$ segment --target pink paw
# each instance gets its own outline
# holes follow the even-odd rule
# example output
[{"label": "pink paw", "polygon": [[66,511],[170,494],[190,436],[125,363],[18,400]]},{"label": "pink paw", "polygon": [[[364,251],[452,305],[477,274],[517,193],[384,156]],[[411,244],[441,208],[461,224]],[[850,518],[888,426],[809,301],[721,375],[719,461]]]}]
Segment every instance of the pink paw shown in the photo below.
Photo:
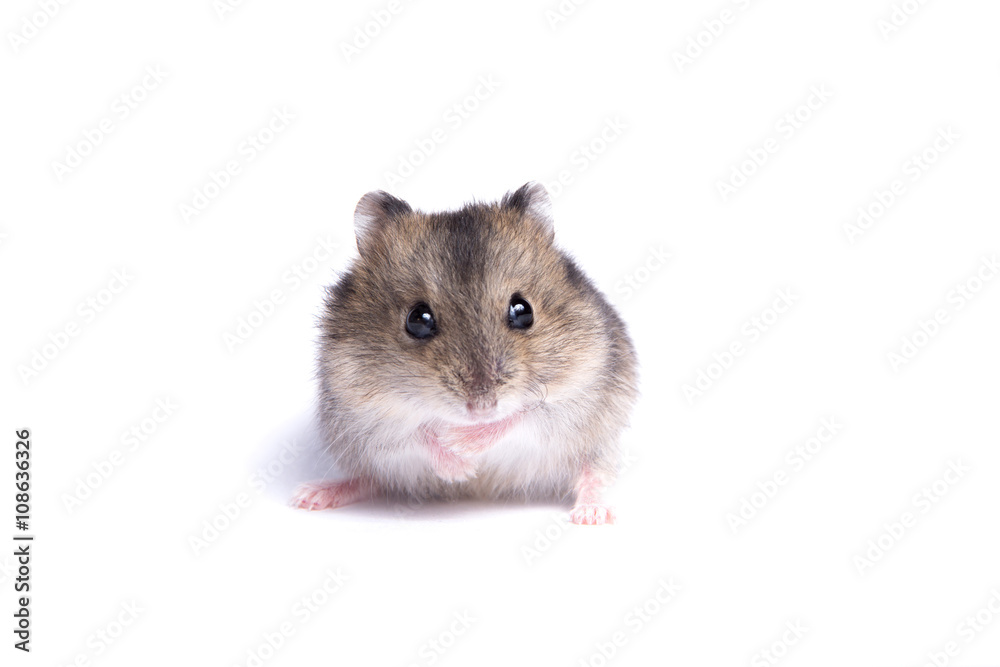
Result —
[{"label": "pink paw", "polygon": [[432,469],[439,478],[449,482],[463,482],[476,477],[476,464],[463,455],[443,446],[436,433],[428,430],[425,434],[424,444],[429,455]]},{"label": "pink paw", "polygon": [[313,511],[339,507],[350,504],[359,500],[362,494],[362,484],[357,480],[350,480],[346,481],[324,481],[303,483],[296,488],[292,495],[290,505],[295,508]]},{"label": "pink paw", "polygon": [[594,503],[585,503],[577,505],[572,509],[570,514],[572,523],[580,525],[594,525],[613,524],[615,521],[615,513],[613,508],[605,505]]},{"label": "pink paw", "polygon": [[517,422],[517,415],[499,421],[487,424],[448,427],[437,434],[440,443],[443,448],[460,456],[469,456],[479,454],[489,449],[506,434],[506,432]]},{"label": "pink paw", "polygon": [[435,456],[433,464],[435,474],[443,480],[451,482],[460,482],[467,481],[476,477],[477,471],[474,463],[456,454],[443,450]]}]

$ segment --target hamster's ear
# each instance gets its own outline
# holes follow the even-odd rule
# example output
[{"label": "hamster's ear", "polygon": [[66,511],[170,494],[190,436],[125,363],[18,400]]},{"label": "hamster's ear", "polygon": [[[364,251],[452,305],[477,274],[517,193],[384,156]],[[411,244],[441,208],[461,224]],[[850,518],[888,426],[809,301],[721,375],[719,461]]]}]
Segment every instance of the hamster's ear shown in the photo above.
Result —
[{"label": "hamster's ear", "polygon": [[411,213],[412,209],[406,201],[401,200],[382,190],[366,193],[357,204],[354,217],[356,238],[359,253],[364,255],[384,232],[388,223],[395,217]]},{"label": "hamster's ear", "polygon": [[501,206],[520,213],[533,224],[550,240],[554,235],[551,198],[544,186],[540,183],[532,181],[525,184],[515,191],[505,195],[501,202]]}]

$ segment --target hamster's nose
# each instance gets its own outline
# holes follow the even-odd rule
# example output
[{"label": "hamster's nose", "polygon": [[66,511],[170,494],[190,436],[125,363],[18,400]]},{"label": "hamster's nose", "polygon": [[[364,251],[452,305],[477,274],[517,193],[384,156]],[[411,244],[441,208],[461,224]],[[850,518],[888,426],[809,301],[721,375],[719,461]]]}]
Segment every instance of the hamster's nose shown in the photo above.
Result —
[{"label": "hamster's nose", "polygon": [[467,401],[466,406],[469,416],[475,419],[483,419],[491,416],[496,412],[497,402],[496,398],[491,400],[487,400]]}]

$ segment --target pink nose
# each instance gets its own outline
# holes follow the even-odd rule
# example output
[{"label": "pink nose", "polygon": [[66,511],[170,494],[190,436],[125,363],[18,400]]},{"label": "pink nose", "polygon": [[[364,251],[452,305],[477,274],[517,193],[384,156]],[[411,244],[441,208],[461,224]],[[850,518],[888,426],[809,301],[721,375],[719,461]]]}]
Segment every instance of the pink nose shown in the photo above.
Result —
[{"label": "pink nose", "polygon": [[497,403],[495,400],[487,404],[484,404],[480,402],[467,402],[466,406],[470,416],[478,418],[492,415],[496,409]]}]

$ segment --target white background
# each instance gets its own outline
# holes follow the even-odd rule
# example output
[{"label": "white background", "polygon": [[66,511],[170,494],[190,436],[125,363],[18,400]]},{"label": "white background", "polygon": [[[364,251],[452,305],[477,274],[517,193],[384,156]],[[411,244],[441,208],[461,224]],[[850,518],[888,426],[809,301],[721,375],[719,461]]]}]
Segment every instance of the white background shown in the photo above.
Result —
[{"label": "white background", "polygon": [[[221,15],[214,3],[71,2],[47,19],[34,1],[15,0],[3,6],[0,304],[2,331],[3,516],[12,517],[14,430],[32,429],[32,654],[13,650],[13,547],[2,549],[4,664],[203,665],[310,664],[418,665],[767,665],[770,650],[782,665],[923,665],[1000,665],[997,388],[1000,287],[982,262],[1000,252],[996,190],[1000,108],[996,2],[909,2],[891,25],[892,2],[587,2],[556,20],[557,2],[406,1],[358,54],[343,51],[387,3],[247,2]],[[310,450],[315,324],[323,292],[354,251],[351,213],[362,193],[382,187],[428,211],[496,197],[530,179],[557,183],[556,236],[623,311],[640,353],[643,397],[625,441],[632,460],[613,492],[620,522],[607,528],[565,526],[568,505],[359,506],[311,515],[284,505],[296,482],[323,476],[329,464]],[[844,426],[801,467],[786,458],[831,417]],[[181,213],[232,159],[241,171],[194,217]],[[251,161],[241,144],[267,126],[276,108],[295,116]],[[897,178],[900,195],[861,234],[847,233],[861,206],[876,211]],[[945,319],[901,365],[891,360],[940,309]],[[950,461],[968,469],[929,501],[914,498],[945,476]],[[701,370],[717,378],[693,401],[682,390]],[[795,302],[775,323],[767,311],[781,289]],[[719,190],[735,170],[751,174],[725,200]],[[236,346],[225,341],[248,318],[259,324]],[[161,424],[151,420],[158,399],[179,406]],[[421,164],[400,182],[386,176],[412,157]],[[266,319],[252,314],[276,289],[281,299]],[[736,341],[744,347],[725,369],[711,366]],[[745,499],[758,505],[744,526],[732,524]],[[264,642],[285,624],[292,632],[274,652]],[[57,166],[73,151],[89,153],[66,174]],[[251,479],[269,465],[282,473],[262,487]],[[94,148],[86,141],[107,117],[111,129]],[[655,598],[670,578],[681,590],[666,603]],[[119,293],[103,292],[122,269],[130,277]],[[321,587],[337,570],[347,580],[332,594]],[[772,323],[751,341],[754,316]],[[279,457],[289,442],[298,453],[288,466]],[[148,430],[135,448],[123,433]],[[963,622],[983,609],[979,632]],[[322,601],[306,616],[300,598]],[[293,268],[313,269],[296,285]]]}]

